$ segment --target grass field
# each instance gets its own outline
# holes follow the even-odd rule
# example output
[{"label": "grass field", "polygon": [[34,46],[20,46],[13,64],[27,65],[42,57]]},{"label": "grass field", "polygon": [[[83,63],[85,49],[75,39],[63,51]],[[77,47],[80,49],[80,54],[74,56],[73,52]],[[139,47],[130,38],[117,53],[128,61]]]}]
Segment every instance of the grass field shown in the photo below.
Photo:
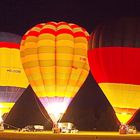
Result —
[{"label": "grass field", "polygon": [[13,130],[5,130],[4,132],[0,131],[0,140],[140,140],[140,134],[131,134],[121,135],[117,132],[98,132],[92,131],[94,132],[86,131],[88,132],[83,131],[73,134],[65,134],[67,133],[59,134],[55,134],[50,131],[38,132],[17,132]]}]

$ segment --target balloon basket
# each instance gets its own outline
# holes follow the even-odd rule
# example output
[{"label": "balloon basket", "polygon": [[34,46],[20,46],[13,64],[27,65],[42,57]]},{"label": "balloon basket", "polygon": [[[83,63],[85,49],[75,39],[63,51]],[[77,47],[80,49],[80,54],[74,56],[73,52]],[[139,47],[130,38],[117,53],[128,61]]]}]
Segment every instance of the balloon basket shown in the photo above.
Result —
[{"label": "balloon basket", "polygon": [[136,127],[132,125],[128,125],[124,124],[122,125],[120,125],[119,132],[119,134],[136,134],[137,132]]},{"label": "balloon basket", "polygon": [[0,131],[4,131],[4,127],[3,122],[0,122]]},{"label": "balloon basket", "polygon": [[53,124],[52,132],[55,133],[61,133],[61,128],[59,128],[57,123],[55,124]]},{"label": "balloon basket", "polygon": [[52,130],[53,133],[61,133],[61,129],[57,127],[53,127]]}]

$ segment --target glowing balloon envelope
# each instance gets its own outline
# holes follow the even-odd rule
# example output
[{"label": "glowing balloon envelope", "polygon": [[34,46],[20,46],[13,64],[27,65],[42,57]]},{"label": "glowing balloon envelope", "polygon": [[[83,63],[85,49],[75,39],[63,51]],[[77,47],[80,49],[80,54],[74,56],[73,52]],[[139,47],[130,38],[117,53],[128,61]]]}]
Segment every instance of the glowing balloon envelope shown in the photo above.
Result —
[{"label": "glowing balloon envelope", "polygon": [[139,65],[140,59],[140,19],[136,18],[121,18],[123,19],[111,21],[100,26],[99,26],[91,36],[90,43],[90,48],[88,53],[89,63],[92,73],[95,79],[100,87],[103,91],[113,107],[119,120],[123,123],[127,123],[131,119],[133,115],[140,106],[140,63]]},{"label": "glowing balloon envelope", "polygon": [[88,62],[87,58],[88,40],[88,34],[86,30],[82,28],[77,25],[64,22],[58,22],[60,23],[52,22],[45,23],[39,24],[29,30],[23,37],[21,44],[21,56],[22,62],[25,72],[32,87],[35,92],[44,106],[51,118],[55,124],[62,117],[68,106],[75,95],[85,80],[88,74],[89,70]]},{"label": "glowing balloon envelope", "polygon": [[0,116],[4,114],[4,113],[8,113],[17,100],[21,95],[24,91],[28,85],[28,79],[27,79],[21,63],[20,54],[20,45],[19,45],[21,38],[20,36],[11,33],[1,32],[0,33]]}]

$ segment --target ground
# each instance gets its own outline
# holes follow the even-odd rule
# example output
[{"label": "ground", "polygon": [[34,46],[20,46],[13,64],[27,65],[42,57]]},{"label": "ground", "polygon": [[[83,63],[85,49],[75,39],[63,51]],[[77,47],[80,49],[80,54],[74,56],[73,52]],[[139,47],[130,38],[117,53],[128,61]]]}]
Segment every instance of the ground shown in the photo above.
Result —
[{"label": "ground", "polygon": [[89,140],[140,140],[140,134],[133,134],[121,135],[117,132],[104,132],[86,131],[88,132],[82,131],[81,132],[74,134],[54,134],[50,131],[40,132],[17,132],[13,130],[5,130],[3,133],[1,130],[0,135],[0,140],[61,140],[59,139],[64,140],[86,140],[84,139]]}]

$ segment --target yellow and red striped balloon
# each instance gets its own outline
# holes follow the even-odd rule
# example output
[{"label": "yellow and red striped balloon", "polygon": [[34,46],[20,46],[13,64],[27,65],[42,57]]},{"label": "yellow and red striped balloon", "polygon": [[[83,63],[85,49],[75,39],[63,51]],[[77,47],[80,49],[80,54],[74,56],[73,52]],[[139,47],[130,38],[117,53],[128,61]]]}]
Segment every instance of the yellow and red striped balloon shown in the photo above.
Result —
[{"label": "yellow and red striped balloon", "polygon": [[77,25],[64,22],[49,22],[45,23],[39,24],[32,28],[23,36],[21,44],[21,56],[22,62],[25,72],[32,87],[35,92],[44,106],[48,112],[53,121],[53,122],[57,122],[62,116],[73,98],[85,80],[87,76],[89,71],[89,67],[87,59],[88,39],[89,36],[86,30]]},{"label": "yellow and red striped balloon", "polygon": [[28,85],[29,84],[22,66],[20,56],[20,45],[19,45],[21,38],[20,36],[15,34],[4,32],[0,32],[0,118],[4,113],[8,113],[18,99],[27,87]]}]

